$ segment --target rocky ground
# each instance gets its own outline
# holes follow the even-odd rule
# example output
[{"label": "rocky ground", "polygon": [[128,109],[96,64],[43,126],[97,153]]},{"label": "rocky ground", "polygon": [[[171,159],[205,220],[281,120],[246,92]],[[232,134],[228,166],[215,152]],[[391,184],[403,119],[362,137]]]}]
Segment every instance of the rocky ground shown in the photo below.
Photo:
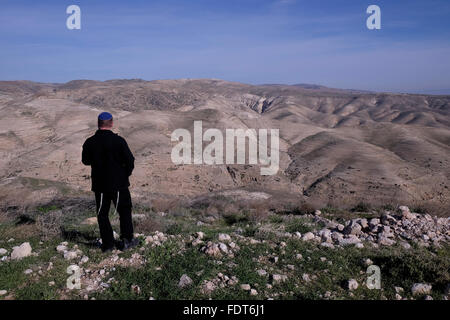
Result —
[{"label": "rocky ground", "polygon": [[[359,213],[349,220],[340,217],[326,208],[309,213],[298,212],[281,214],[272,213],[254,220],[244,213],[222,216],[206,215],[201,212],[177,210],[169,212],[155,212],[142,207],[135,210],[134,221],[140,246],[124,252],[117,250],[104,254],[94,245],[98,234],[95,217],[90,216],[89,210],[70,216],[66,209],[53,206],[22,214],[3,212],[0,216],[0,299],[271,299],[448,299],[450,292],[450,218],[438,218],[425,213],[413,213],[405,205],[396,209]],[[380,267],[381,288],[369,288],[368,279],[371,275],[370,266]],[[49,235],[49,221],[58,224],[59,231]],[[113,228],[118,231],[118,217],[112,215]],[[36,217],[49,216],[45,223]],[[76,207],[72,213],[81,211]]]}]

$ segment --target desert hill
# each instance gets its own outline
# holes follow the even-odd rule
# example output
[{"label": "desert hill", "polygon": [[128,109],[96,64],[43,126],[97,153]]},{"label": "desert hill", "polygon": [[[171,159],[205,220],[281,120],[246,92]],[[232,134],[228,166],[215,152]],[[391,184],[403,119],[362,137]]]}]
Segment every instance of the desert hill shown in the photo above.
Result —
[{"label": "desert hill", "polygon": [[[436,213],[447,215],[450,209],[450,96],[441,96],[377,93],[334,89],[316,85],[250,85],[219,80],[191,79],[148,81],[134,79],[106,81],[77,80],[62,84],[52,84],[23,81],[0,81],[0,202],[4,205],[26,204],[89,191],[89,169],[81,164],[81,144],[96,131],[96,116],[102,111],[111,111],[117,120],[115,131],[126,138],[136,158],[136,168],[132,178],[132,190],[136,199],[151,201],[163,197],[197,197],[222,194],[231,190],[245,190],[265,192],[274,201],[305,201],[325,205],[351,207],[361,202],[377,205],[394,204],[406,204],[415,207],[431,208]],[[173,144],[170,140],[171,132],[178,128],[192,129],[194,120],[203,120],[203,128],[269,128],[280,129],[280,169],[275,176],[261,176],[258,166],[246,165],[196,166],[192,165],[178,166],[171,163],[170,154]]]}]

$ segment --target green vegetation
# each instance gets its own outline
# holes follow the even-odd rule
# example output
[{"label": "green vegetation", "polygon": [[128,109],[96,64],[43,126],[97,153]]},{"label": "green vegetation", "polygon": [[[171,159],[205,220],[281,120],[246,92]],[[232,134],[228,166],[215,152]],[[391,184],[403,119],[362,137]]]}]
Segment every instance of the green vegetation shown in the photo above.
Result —
[{"label": "green vegetation", "polygon": [[[296,214],[270,214],[254,221],[247,218],[249,212],[223,213],[214,219],[206,219],[207,215],[197,209],[185,209],[177,214],[160,215],[151,209],[140,208],[138,213],[145,216],[135,220],[136,229],[143,233],[141,246],[130,251],[104,254],[92,245],[99,236],[97,225],[83,222],[93,214],[91,209],[72,209],[69,213],[59,206],[52,205],[40,207],[21,216],[0,213],[0,247],[11,253],[13,247],[29,241],[35,254],[20,260],[9,260],[0,262],[0,289],[9,292],[0,299],[83,299],[87,298],[104,299],[209,299],[340,299],[396,299],[396,287],[403,287],[402,298],[412,298],[411,287],[414,283],[421,282],[432,284],[433,288],[431,295],[434,299],[442,299],[450,280],[450,246],[424,248],[413,245],[410,250],[399,246],[374,248],[368,245],[363,248],[349,247],[331,249],[293,237],[285,237],[285,232],[302,234],[322,227],[310,217]],[[70,290],[66,289],[67,267],[75,262],[66,260],[55,249],[63,241],[68,241],[68,248],[78,247],[89,260],[81,268],[93,270],[105,269],[107,274],[102,281],[114,278],[104,290]],[[209,241],[217,243],[220,233],[227,233],[240,250],[233,250],[234,255],[211,256],[199,249]],[[368,258],[381,269],[381,290],[370,290],[365,286]],[[228,277],[237,276],[238,283],[221,287],[219,281],[212,292],[204,291],[205,282],[216,280],[220,273]],[[168,239],[159,245],[144,244],[145,236],[161,230]],[[113,254],[125,261],[130,261],[137,253],[144,262],[140,264],[117,264],[105,266]],[[184,273],[192,279],[192,284],[182,289],[177,284]],[[336,214],[341,219],[343,211],[331,208],[322,208],[322,215]],[[346,286],[348,279],[354,279],[360,284],[356,290],[350,291]],[[192,241],[200,231],[204,233],[203,243],[195,246]],[[249,284],[256,292],[252,295],[241,288],[240,284]],[[114,216],[111,221],[115,232],[119,232],[118,216]],[[40,222],[42,216],[50,217],[59,214],[61,218]],[[43,235],[42,226],[60,232]],[[286,275],[286,280],[277,282],[273,279],[274,275]],[[28,269],[33,270],[31,274],[23,273]],[[263,269],[267,274],[257,274]]]}]

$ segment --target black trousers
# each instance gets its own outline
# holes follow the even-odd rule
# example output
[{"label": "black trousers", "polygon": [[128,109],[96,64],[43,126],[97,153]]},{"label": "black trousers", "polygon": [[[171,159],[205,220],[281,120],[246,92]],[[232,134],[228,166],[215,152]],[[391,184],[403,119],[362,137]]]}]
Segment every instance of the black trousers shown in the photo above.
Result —
[{"label": "black trousers", "polygon": [[103,193],[99,192],[95,192],[96,205],[97,209],[97,215],[101,238],[102,238],[102,246],[108,248],[114,246],[114,240],[113,231],[110,223],[109,214],[111,200],[119,213],[120,221],[120,238],[129,240],[133,239],[133,228],[131,212],[132,208],[131,196],[128,189],[123,189],[116,192],[107,192]]}]

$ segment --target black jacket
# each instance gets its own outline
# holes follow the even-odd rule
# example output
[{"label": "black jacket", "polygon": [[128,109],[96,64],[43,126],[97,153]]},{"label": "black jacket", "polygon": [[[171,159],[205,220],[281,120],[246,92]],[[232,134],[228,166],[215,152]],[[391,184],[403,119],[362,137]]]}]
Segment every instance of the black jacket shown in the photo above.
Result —
[{"label": "black jacket", "polygon": [[114,192],[119,190],[129,188],[129,178],[134,168],[134,157],[126,142],[123,138],[109,130],[97,130],[95,134],[87,139],[83,145],[82,156],[82,164],[91,166],[92,191],[97,192]]}]

